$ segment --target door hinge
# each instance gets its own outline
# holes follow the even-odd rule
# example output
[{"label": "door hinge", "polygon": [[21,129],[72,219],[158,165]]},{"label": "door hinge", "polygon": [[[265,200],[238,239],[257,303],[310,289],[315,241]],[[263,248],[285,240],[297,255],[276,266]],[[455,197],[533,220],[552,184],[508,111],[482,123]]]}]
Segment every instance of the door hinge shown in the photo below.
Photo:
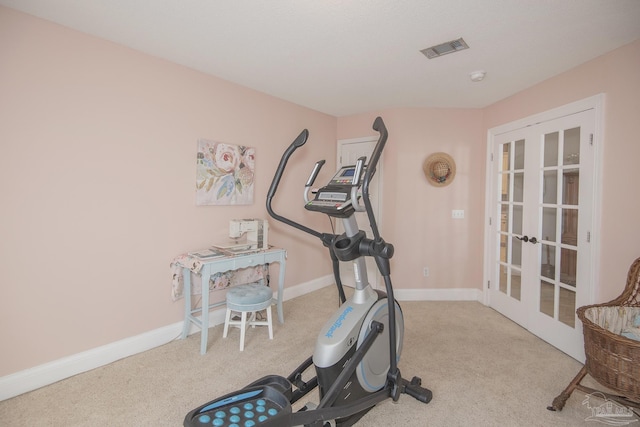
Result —
[{"label": "door hinge", "polygon": [[489,220],[489,224],[491,227],[492,223],[492,219],[490,216]]},{"label": "door hinge", "polygon": [[487,283],[487,288],[490,289],[490,280],[488,280]]},{"label": "door hinge", "polygon": [[492,152],[491,154],[491,161],[495,160],[494,159],[494,156]]},{"label": "door hinge", "polygon": [[591,238],[591,234],[589,230],[587,233],[587,237],[586,239],[589,244]]},{"label": "door hinge", "polygon": [[594,135],[592,132],[590,135],[590,145],[593,146],[594,142]]}]

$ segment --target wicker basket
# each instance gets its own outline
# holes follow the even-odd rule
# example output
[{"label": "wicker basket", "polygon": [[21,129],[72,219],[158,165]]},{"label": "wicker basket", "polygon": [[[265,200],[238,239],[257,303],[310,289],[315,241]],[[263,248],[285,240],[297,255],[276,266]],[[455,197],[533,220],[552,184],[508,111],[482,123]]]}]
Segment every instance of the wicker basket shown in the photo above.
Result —
[{"label": "wicker basket", "polygon": [[577,314],[583,322],[587,372],[601,384],[635,401],[640,403],[640,342],[612,333],[590,321],[584,314],[589,309],[586,307]]},{"label": "wicker basket", "polygon": [[612,332],[593,322],[593,311],[601,307],[640,307],[640,257],[632,263],[629,270],[625,289],[619,297],[607,303],[586,306],[578,308],[577,314],[583,325],[584,340],[586,359],[585,365],[575,378],[563,392],[555,398],[552,405],[547,409],[554,410],[561,410],[575,387],[588,393],[597,391],[580,385],[580,381],[588,373],[599,383],[618,394],[623,403],[638,407],[640,403],[640,341],[630,339]]}]

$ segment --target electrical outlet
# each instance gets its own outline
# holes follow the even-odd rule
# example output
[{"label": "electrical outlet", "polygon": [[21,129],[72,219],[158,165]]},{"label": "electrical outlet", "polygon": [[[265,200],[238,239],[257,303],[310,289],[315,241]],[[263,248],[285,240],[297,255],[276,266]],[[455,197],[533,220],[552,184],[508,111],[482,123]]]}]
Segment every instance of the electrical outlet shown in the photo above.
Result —
[{"label": "electrical outlet", "polygon": [[429,269],[428,267],[424,267],[423,270],[423,275],[424,277],[428,277],[429,275]]},{"label": "electrical outlet", "polygon": [[464,210],[452,210],[452,218],[455,219],[464,219]]}]

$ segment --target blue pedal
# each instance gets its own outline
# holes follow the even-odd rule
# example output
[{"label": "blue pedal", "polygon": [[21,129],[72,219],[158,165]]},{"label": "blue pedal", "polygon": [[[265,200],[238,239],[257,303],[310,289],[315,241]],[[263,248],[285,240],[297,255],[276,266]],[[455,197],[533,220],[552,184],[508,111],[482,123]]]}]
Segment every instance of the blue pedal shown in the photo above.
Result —
[{"label": "blue pedal", "polygon": [[226,395],[208,403],[190,412],[186,417],[184,423],[184,427],[202,427],[206,426],[229,427],[280,426],[288,420],[291,414],[291,406],[288,400],[280,391],[268,386],[256,386],[243,389]]}]

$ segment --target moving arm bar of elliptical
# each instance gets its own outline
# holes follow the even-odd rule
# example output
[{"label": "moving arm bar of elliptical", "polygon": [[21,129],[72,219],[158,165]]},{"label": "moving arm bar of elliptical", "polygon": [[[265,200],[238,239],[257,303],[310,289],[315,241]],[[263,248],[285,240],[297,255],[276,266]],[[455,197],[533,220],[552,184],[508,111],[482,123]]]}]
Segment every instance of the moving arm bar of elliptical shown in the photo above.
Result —
[{"label": "moving arm bar of elliptical", "polygon": [[377,321],[372,321],[371,326],[371,330],[360,346],[355,352],[342,371],[331,386],[317,407],[322,408],[333,405],[345,385],[375,340],[384,329],[384,325]]},{"label": "moving arm bar of elliptical", "polygon": [[286,150],[281,159],[270,187],[268,191],[266,202],[266,207],[268,212],[273,218],[277,220],[321,239],[323,239],[323,234],[317,231],[291,220],[276,213],[272,208],[272,199],[274,196],[281,179],[287,163],[294,151],[306,143],[309,134],[307,129],[304,129]]},{"label": "moving arm bar of elliptical", "polygon": [[374,122],[373,127],[380,134],[378,142],[372,154],[363,180],[362,191],[362,196],[366,211],[369,220],[373,235],[375,241],[379,241],[381,238],[377,224],[369,197],[369,187],[371,179],[375,173],[377,165],[387,140],[388,136],[388,132],[384,123],[381,117],[377,117]]},{"label": "moving arm bar of elliptical", "polygon": [[338,290],[339,296],[339,302],[340,300],[339,306],[346,302],[346,297],[340,275],[340,266],[339,261],[332,246],[329,248],[330,255],[332,262],[332,268],[334,276],[335,283]]},{"label": "moving arm bar of elliptical", "polygon": [[291,426],[313,425],[314,422],[321,421],[327,421],[350,416],[373,406],[389,398],[388,390],[383,389],[379,391],[354,401],[346,405],[333,407],[315,409],[307,411],[301,411],[291,414]]}]

